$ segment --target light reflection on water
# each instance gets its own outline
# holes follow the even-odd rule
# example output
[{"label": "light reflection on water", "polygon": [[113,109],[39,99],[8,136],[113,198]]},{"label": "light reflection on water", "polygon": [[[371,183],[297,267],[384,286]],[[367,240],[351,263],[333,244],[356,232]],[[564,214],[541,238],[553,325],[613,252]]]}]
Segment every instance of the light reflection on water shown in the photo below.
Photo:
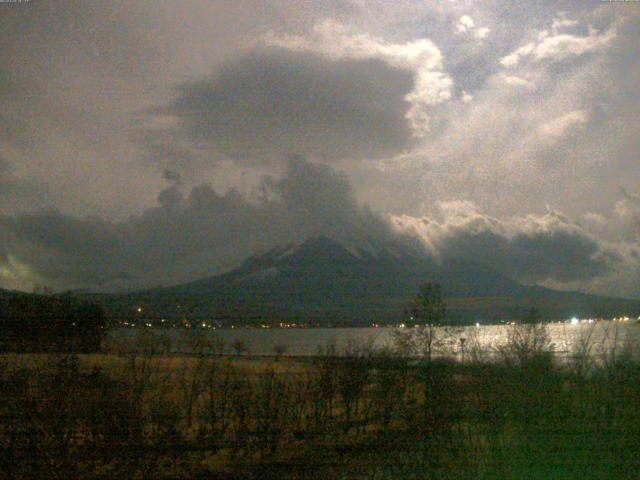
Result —
[{"label": "light reflection on water", "polygon": [[[334,348],[339,354],[351,346],[363,351],[379,350],[387,347],[392,348],[394,344],[394,328],[293,328],[289,329],[207,329],[192,331],[173,329],[160,330],[152,329],[145,330],[145,334],[165,338],[165,343],[175,352],[187,352],[195,336],[211,341],[219,339],[226,343],[225,353],[233,353],[233,342],[240,341],[247,348],[245,353],[255,355],[271,355],[279,349],[286,355],[299,356],[317,355],[321,349]],[[615,348],[620,349],[629,345],[640,344],[640,325],[636,322],[620,322],[603,321],[594,323],[556,323],[547,325],[550,341],[550,347],[557,356],[573,355],[584,345],[590,345],[589,355],[596,356]],[[508,341],[510,329],[515,327],[508,325],[491,326],[447,327],[438,329],[438,336],[445,341],[440,350],[447,355],[461,355],[461,338],[465,338],[464,345],[467,356],[476,353],[491,355]],[[137,329],[118,329],[110,332],[108,341],[112,345],[134,345],[141,331]]]}]

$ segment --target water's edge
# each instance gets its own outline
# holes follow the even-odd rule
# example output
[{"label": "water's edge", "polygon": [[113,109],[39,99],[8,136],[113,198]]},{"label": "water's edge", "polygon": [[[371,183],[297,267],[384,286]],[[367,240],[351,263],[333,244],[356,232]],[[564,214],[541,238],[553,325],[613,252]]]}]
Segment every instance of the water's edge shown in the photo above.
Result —
[{"label": "water's edge", "polygon": [[[201,329],[197,330],[167,329],[143,329],[121,328],[110,330],[104,343],[107,350],[119,350],[139,346],[141,342],[150,341],[164,346],[167,351],[175,353],[188,353],[205,344],[218,353],[238,353],[255,356],[312,356],[325,352],[343,353],[349,349],[364,352],[395,348],[396,328],[321,328],[263,329]],[[558,355],[572,355],[587,341],[591,344],[590,355],[596,355],[614,348],[621,348],[640,343],[640,324],[603,321],[594,323],[571,324],[563,323],[547,324],[551,350]],[[494,326],[446,327],[437,329],[437,335],[440,340],[439,350],[446,351],[448,355],[470,355],[481,352],[489,355],[508,342],[511,325]],[[412,329],[403,329],[408,333]]]}]

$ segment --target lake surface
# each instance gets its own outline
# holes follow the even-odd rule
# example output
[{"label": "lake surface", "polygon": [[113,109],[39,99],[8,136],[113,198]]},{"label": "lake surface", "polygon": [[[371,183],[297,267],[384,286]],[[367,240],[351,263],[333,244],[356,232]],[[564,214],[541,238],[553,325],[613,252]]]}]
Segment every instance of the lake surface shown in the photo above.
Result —
[{"label": "lake surface", "polygon": [[[251,355],[273,355],[276,351],[293,356],[309,356],[330,350],[342,355],[347,349],[365,351],[393,348],[396,344],[395,337],[399,331],[406,334],[414,329],[374,328],[346,328],[216,329],[185,330],[181,329],[133,329],[122,328],[110,332],[106,341],[120,348],[133,347],[140,343],[144,337],[154,337],[172,351],[188,353],[196,340],[214,343],[221,340],[224,344],[226,353],[234,353],[233,343],[241,342],[246,349],[243,353]],[[602,321],[591,323],[585,322],[576,324],[556,323],[547,325],[552,350],[559,356],[570,356],[583,345],[590,344],[589,355],[599,355],[614,348],[620,349],[627,345],[640,345],[640,325],[635,319],[627,322]],[[443,340],[439,350],[441,355],[462,357],[462,339],[464,339],[465,356],[480,353],[492,356],[500,346],[507,343],[514,326],[508,325],[493,326],[445,327],[436,329],[438,337]]]}]

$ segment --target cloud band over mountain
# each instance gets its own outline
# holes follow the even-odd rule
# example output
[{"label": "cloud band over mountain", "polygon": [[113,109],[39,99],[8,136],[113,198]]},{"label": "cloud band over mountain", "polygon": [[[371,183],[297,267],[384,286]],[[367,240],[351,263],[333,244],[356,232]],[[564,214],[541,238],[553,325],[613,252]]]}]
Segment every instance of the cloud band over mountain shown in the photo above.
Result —
[{"label": "cloud band over mountain", "polygon": [[265,178],[263,182],[265,196],[259,201],[250,201],[232,189],[222,196],[206,185],[195,187],[185,196],[176,184],[169,187],[158,196],[159,205],[125,221],[111,222],[95,217],[78,218],[52,210],[0,218],[0,279],[5,287],[28,288],[38,285],[49,285],[57,288],[80,287],[112,289],[171,284],[195,279],[232,268],[252,253],[322,235],[366,249],[373,243],[417,240],[424,246],[425,254],[439,260],[450,258],[484,263],[514,278],[530,282],[588,280],[608,275],[625,261],[622,253],[598,240],[557,212],[521,217],[505,222],[481,213],[471,203],[461,202],[440,205],[439,218],[402,216],[386,217],[357,204],[349,181],[329,166],[311,163],[299,157],[289,159],[287,174],[279,179]]}]

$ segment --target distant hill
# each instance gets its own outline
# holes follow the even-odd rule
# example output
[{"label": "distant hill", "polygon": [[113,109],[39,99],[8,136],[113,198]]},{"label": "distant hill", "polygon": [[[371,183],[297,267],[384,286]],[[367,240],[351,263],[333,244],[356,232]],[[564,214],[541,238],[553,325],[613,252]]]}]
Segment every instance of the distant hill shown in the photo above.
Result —
[{"label": "distant hill", "polygon": [[115,316],[125,318],[158,318],[194,320],[215,319],[222,323],[242,323],[278,320],[327,325],[365,325],[401,322],[405,310],[422,282],[433,281],[441,284],[447,297],[450,321],[467,323],[517,318],[534,306],[548,319],[591,316],[639,315],[640,301],[603,297],[575,292],[564,292],[533,286],[525,286],[481,264],[451,260],[439,264],[421,250],[399,241],[358,246],[345,244],[323,237],[317,237],[300,244],[276,248],[261,255],[250,257],[239,267],[227,273],[175,286],[117,295],[100,296],[101,303]]}]

